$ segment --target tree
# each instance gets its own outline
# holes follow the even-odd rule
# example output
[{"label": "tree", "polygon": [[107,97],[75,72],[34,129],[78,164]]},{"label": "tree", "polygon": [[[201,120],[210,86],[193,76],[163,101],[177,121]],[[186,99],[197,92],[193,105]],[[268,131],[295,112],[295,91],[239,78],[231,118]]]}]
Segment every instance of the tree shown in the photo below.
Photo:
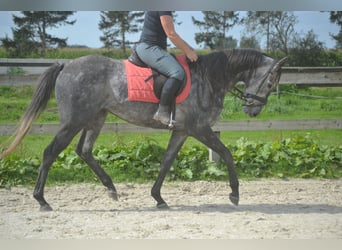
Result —
[{"label": "tree", "polygon": [[46,50],[47,48],[53,45],[57,45],[64,48],[67,44],[67,38],[58,38],[47,33],[48,28],[56,28],[61,25],[72,25],[77,21],[68,21],[67,18],[75,13],[71,11],[22,11],[21,16],[13,15],[13,22],[17,27],[12,29],[13,39],[6,37],[1,39],[3,46],[17,56],[25,56],[35,53],[37,53],[40,48],[40,56],[45,58]]},{"label": "tree", "polygon": [[291,39],[295,34],[294,26],[297,22],[297,18],[294,14],[290,12],[276,11],[258,11],[256,12],[252,11],[248,11],[247,17],[244,21],[247,26],[247,30],[251,32],[262,35],[266,35],[267,46],[266,44],[267,51],[271,50],[279,50],[288,55],[288,50],[292,41]]},{"label": "tree", "polygon": [[38,54],[39,44],[39,43],[33,40],[31,36],[32,33],[30,29],[26,27],[24,27],[19,30],[17,29],[12,29],[13,37],[13,39],[10,39],[7,35],[6,37],[1,39],[2,44],[11,57],[26,57],[31,56],[35,54]]},{"label": "tree", "polygon": [[144,12],[138,11],[101,11],[101,19],[99,23],[99,29],[102,30],[104,35],[99,38],[104,44],[105,47],[108,48],[118,47],[122,49],[124,54],[126,55],[126,49],[129,44],[132,44],[132,42],[128,41],[126,37],[127,33],[135,33],[141,30],[141,28],[139,24],[143,22],[143,18]]},{"label": "tree", "polygon": [[223,48],[227,49],[225,48],[232,49],[237,48],[238,42],[239,41],[231,36],[229,36],[225,38],[224,39],[222,42],[222,46],[223,44],[222,48]]},{"label": "tree", "polygon": [[249,36],[251,37],[243,36],[242,36],[240,40],[240,48],[251,48],[260,49],[260,45],[259,42],[255,36]]},{"label": "tree", "polygon": [[336,39],[336,48],[338,49],[342,49],[342,11],[331,11],[330,14],[330,22],[332,23],[336,23],[340,28],[339,33],[335,35],[331,35],[331,36],[335,41]]},{"label": "tree", "polygon": [[227,48],[226,46],[230,44],[231,45],[232,37],[227,37],[228,30],[238,23],[239,21],[238,13],[233,11],[202,11],[204,17],[204,21],[196,20],[193,16],[192,18],[193,24],[199,27],[202,31],[198,33],[195,33],[195,40],[197,44],[203,43],[207,47],[211,49],[220,49]]},{"label": "tree", "polygon": [[325,59],[324,46],[323,42],[318,41],[317,36],[311,29],[304,37],[296,37],[294,41],[294,47],[290,49],[289,58],[289,64],[297,66],[325,66],[321,64],[323,64]]},{"label": "tree", "polygon": [[269,11],[248,11],[247,16],[243,21],[246,25],[246,27],[247,31],[253,33],[261,35],[266,35],[266,50],[269,51],[270,30],[270,17],[271,15]]}]

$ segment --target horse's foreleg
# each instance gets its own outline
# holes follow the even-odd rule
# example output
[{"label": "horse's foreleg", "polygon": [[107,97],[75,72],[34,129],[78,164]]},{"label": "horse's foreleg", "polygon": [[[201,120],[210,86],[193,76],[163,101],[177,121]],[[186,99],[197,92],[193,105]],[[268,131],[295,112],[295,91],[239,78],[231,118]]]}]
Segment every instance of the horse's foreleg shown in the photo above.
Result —
[{"label": "horse's foreleg", "polygon": [[168,206],[161,196],[160,191],[161,191],[161,187],[168,172],[174,160],[187,137],[187,135],[183,132],[177,131],[173,131],[169,142],[167,150],[161,162],[161,169],[160,169],[158,177],[152,188],[151,193],[152,197],[157,201],[157,207],[160,208],[168,208]]},{"label": "horse's foreleg", "polygon": [[231,153],[220,140],[209,126],[207,126],[202,128],[198,128],[192,132],[194,137],[200,141],[220,155],[220,156],[224,161],[227,166],[229,175],[229,179],[230,185],[232,189],[232,192],[229,197],[231,201],[234,205],[238,205],[239,201],[239,184],[237,176],[235,170],[233,158]]},{"label": "horse's foreleg", "polygon": [[69,144],[78,131],[76,130],[68,129],[67,127],[63,127],[57,134],[53,140],[47,148],[44,151],[43,159],[40,167],[36,184],[33,195],[35,199],[39,202],[41,211],[51,211],[52,209],[49,205],[44,198],[44,189],[49,170],[52,164],[62,150],[64,150]]},{"label": "horse's foreleg", "polygon": [[110,197],[114,199],[114,200],[118,200],[117,192],[111,179],[108,175],[100,166],[94,158],[92,152],[93,146],[100,132],[105,120],[106,113],[101,113],[93,123],[88,124],[88,126],[83,130],[75,151],[90,167],[99,178],[105,187],[107,187],[109,192]]}]

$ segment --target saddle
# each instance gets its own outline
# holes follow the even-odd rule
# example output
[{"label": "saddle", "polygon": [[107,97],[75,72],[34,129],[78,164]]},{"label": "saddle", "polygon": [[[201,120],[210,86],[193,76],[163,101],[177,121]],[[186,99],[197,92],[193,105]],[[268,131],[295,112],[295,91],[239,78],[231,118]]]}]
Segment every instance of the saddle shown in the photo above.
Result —
[{"label": "saddle", "polygon": [[[126,72],[128,87],[128,100],[133,101],[141,101],[146,102],[159,103],[159,101],[164,83],[167,79],[167,77],[156,70],[151,68],[140,59],[133,47],[131,54],[128,59],[124,61]],[[180,103],[186,99],[189,95],[191,86],[190,71],[188,66],[186,57],[182,55],[175,56],[175,57],[185,70],[187,79],[180,88],[177,94],[176,103]]]},{"label": "saddle", "polygon": [[128,61],[135,65],[139,67],[148,68],[149,66],[142,61],[136,52],[136,51],[135,47],[132,48],[132,52],[131,54],[128,58]]}]

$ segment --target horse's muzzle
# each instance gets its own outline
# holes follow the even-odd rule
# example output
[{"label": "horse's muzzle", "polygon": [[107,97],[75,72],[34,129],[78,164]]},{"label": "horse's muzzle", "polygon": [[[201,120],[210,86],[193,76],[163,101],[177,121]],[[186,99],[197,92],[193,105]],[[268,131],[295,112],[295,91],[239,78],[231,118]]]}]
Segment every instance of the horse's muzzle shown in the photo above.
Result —
[{"label": "horse's muzzle", "polygon": [[251,117],[255,117],[261,112],[263,105],[244,105],[243,107],[243,111],[248,115]]}]

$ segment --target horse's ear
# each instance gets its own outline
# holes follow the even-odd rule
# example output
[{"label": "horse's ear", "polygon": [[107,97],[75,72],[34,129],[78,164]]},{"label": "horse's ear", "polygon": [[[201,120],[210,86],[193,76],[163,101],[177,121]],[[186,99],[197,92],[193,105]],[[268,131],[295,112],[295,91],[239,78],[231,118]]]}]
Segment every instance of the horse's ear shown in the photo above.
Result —
[{"label": "horse's ear", "polygon": [[288,58],[289,57],[285,57],[281,59],[280,59],[275,65],[272,71],[277,71],[284,65]]},{"label": "horse's ear", "polygon": [[283,58],[278,61],[278,65],[279,64],[282,66],[288,59],[288,57],[285,57]]}]

